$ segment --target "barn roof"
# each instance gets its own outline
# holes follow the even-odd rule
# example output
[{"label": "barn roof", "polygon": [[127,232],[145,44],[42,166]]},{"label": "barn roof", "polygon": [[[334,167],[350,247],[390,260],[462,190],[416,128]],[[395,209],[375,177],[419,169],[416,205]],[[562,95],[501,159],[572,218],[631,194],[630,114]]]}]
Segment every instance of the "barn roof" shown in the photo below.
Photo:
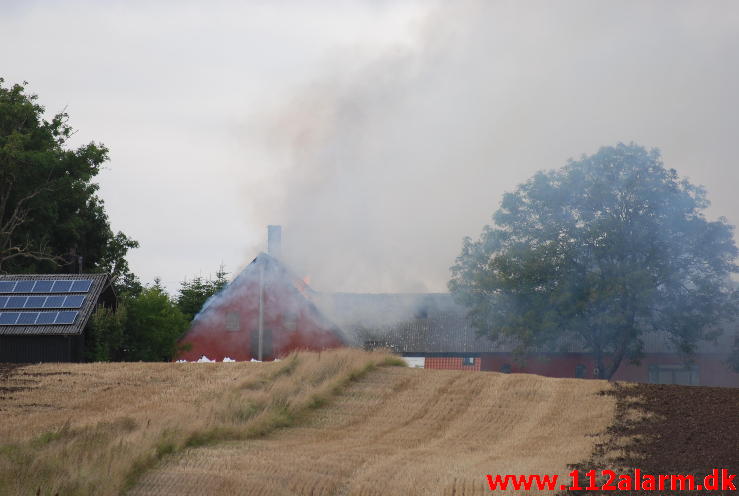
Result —
[{"label": "barn roof", "polygon": [[103,292],[112,287],[108,274],[34,274],[32,275],[0,275],[0,335],[77,335],[82,333],[88,321],[92,315]]},{"label": "barn roof", "polygon": [[[321,307],[327,314],[353,337],[355,344],[368,347],[387,347],[398,353],[412,354],[439,353],[511,353],[517,347],[515,342],[495,343],[486,337],[480,337],[466,316],[466,308],[456,303],[450,293],[417,294],[365,294],[337,293],[320,295]],[[676,349],[665,332],[652,332],[642,335],[645,353],[675,353]],[[730,348],[735,335],[727,329],[716,341],[700,341],[695,352],[702,353],[721,353]],[[580,353],[586,350],[585,344],[570,338],[557,343],[531,350],[535,353]]]},{"label": "barn roof", "polygon": [[300,278],[293,273],[287,266],[278,259],[266,253],[262,252],[233,279],[226,287],[206,301],[199,313],[194,317],[193,326],[210,312],[217,311],[221,304],[228,301],[229,293],[243,285],[255,282],[262,278],[265,287],[280,294],[282,298],[289,298],[293,304],[308,308],[317,323],[337,336],[344,343],[350,342],[342,328],[329,318],[315,305],[319,294]]}]

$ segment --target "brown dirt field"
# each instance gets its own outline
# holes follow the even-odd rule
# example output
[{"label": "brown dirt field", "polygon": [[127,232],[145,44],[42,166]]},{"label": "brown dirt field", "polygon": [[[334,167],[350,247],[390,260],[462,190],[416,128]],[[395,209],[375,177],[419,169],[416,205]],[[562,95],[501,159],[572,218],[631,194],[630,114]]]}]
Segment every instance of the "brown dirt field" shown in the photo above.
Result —
[{"label": "brown dirt field", "polygon": [[[731,474],[739,474],[739,389],[730,388],[618,383],[609,394],[617,398],[617,414],[613,425],[609,428],[606,442],[598,446],[590,460],[576,466],[582,470],[607,468],[622,473],[629,473],[635,468],[639,468],[645,474],[693,474],[697,481],[716,468],[727,468]],[[660,494],[684,494],[683,491],[663,490]],[[655,494],[655,491],[628,491],[632,494]],[[710,494],[736,494],[735,491],[711,491]],[[617,453],[612,450],[614,446],[622,447]],[[582,491],[588,494],[600,494],[593,491]]]},{"label": "brown dirt field", "polygon": [[302,426],[281,430],[264,439],[225,443],[214,446],[187,450],[144,477],[132,495],[179,495],[221,494],[258,495],[457,495],[489,494],[485,474],[569,473],[568,465],[587,458],[599,437],[612,421],[615,409],[615,398],[597,393],[610,387],[607,382],[548,378],[532,375],[423,370],[391,368],[377,370],[351,386],[330,405],[314,412]]}]

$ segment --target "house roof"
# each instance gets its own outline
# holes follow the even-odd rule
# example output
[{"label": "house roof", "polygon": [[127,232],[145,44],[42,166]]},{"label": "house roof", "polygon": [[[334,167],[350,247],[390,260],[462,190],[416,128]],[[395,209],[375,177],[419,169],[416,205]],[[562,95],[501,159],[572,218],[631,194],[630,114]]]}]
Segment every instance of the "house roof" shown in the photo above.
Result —
[{"label": "house roof", "polygon": [[81,334],[94,311],[103,292],[112,286],[108,274],[30,274],[28,275],[0,275],[0,335],[77,335]]},{"label": "house roof", "polygon": [[309,309],[315,321],[324,328],[331,331],[345,343],[350,342],[342,329],[314,304],[319,294],[300,278],[295,275],[287,266],[278,259],[266,253],[260,253],[251,263],[240,272],[238,276],[219,292],[208,299],[194,319],[193,324],[199,319],[205,316],[212,311],[217,311],[221,304],[229,301],[230,294],[241,286],[263,279],[264,287],[284,298],[289,296],[291,303],[300,307]]},{"label": "house roof", "polygon": [[[351,336],[356,345],[374,347],[387,347],[398,353],[412,354],[437,353],[510,353],[516,348],[516,342],[495,343],[486,337],[481,337],[466,317],[467,309],[456,303],[449,293],[415,294],[363,294],[337,293],[320,295],[320,307]],[[662,332],[649,332],[642,336],[645,353],[671,353],[676,351],[669,339],[669,334]],[[554,353],[558,352],[581,353],[587,349],[584,342],[569,338],[556,343],[530,350],[535,353]],[[733,345],[734,333],[728,330],[715,341],[702,341],[697,344],[696,353],[723,353]]]}]

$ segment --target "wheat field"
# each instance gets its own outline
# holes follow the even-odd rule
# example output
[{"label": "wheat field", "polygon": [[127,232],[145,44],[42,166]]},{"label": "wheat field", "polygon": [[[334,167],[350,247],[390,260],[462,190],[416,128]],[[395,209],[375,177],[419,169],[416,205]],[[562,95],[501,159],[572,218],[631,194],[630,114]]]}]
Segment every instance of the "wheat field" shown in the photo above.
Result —
[{"label": "wheat field", "polygon": [[350,385],[331,405],[314,412],[304,425],[275,432],[262,439],[223,443],[208,447],[187,450],[146,474],[131,494],[136,495],[176,496],[209,494],[260,495],[330,495],[383,496],[400,495],[471,495],[490,494],[485,474],[568,474],[567,464],[585,460],[614,416],[615,403],[612,397],[598,394],[610,386],[604,381],[547,378],[531,375],[383,368]]}]

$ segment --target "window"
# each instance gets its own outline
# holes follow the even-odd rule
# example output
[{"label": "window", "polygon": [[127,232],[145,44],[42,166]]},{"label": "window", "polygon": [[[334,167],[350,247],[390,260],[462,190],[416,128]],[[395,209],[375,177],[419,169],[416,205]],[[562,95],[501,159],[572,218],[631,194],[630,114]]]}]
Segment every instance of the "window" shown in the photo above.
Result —
[{"label": "window", "polygon": [[475,364],[475,358],[473,357],[464,357],[463,360],[463,366],[474,366]]},{"label": "window", "polygon": [[240,314],[237,312],[226,312],[226,320],[225,324],[226,330],[231,331],[240,331]]},{"label": "window", "polygon": [[509,374],[512,372],[512,368],[511,365],[506,363],[501,366],[500,371],[502,373]]},{"label": "window", "polygon": [[700,385],[698,366],[694,365],[690,366],[680,365],[663,365],[653,365],[649,366],[649,382],[657,384]]},{"label": "window", "polygon": [[575,377],[578,378],[585,378],[586,366],[581,364],[580,364],[576,366],[575,371]]},{"label": "window", "polygon": [[298,319],[297,315],[293,312],[287,312],[283,317],[283,326],[285,330],[289,332],[293,332],[297,330],[297,325]]}]

